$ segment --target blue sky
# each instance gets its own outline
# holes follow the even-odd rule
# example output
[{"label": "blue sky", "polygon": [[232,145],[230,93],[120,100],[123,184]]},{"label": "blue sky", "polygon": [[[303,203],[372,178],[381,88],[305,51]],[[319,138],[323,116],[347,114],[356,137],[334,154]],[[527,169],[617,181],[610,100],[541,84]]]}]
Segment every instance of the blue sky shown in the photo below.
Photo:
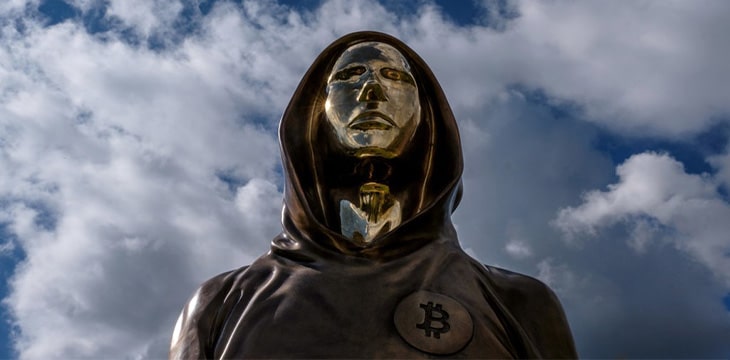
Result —
[{"label": "blue sky", "polygon": [[460,125],[465,155],[465,198],[454,218],[463,248],[481,261],[536,276],[554,288],[564,305],[582,357],[730,357],[730,105],[730,47],[725,40],[730,12],[728,2],[651,1],[647,2],[424,1],[356,2],[339,1],[47,0],[13,0],[0,5],[0,254],[2,313],[0,358],[163,358],[177,313],[199,283],[216,274],[247,263],[266,251],[269,239],[278,232],[282,182],[275,126],[302,74],[325,45],[348,32],[366,29],[388,32],[404,40],[428,62],[444,88]]}]

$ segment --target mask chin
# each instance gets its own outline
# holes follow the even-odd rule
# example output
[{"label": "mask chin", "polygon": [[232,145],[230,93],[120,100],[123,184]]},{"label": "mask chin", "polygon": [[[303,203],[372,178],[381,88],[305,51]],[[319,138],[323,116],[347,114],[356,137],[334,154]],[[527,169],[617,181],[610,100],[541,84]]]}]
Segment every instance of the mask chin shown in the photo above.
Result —
[{"label": "mask chin", "polygon": [[365,147],[353,151],[352,153],[355,157],[359,158],[378,157],[389,159],[395,158],[397,154],[389,149],[385,149],[377,147]]}]

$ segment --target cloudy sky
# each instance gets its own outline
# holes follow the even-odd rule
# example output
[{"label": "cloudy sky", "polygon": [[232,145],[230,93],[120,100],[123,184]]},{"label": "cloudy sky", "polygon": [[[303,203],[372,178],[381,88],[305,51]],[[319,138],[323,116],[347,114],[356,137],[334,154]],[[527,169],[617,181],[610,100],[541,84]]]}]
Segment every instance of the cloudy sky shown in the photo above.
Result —
[{"label": "cloudy sky", "polygon": [[2,309],[0,316],[0,358],[165,358],[176,315],[198,284],[213,275],[248,263],[267,250],[269,241],[279,230],[282,176],[276,131],[278,120],[304,71],[327,44],[350,31],[369,29],[390,33],[405,41],[429,63],[446,92],[461,127],[465,157],[465,199],[454,216],[462,246],[480,261],[536,276],[550,285],[561,298],[582,357],[730,357],[730,41],[730,1],[460,1],[371,1],[77,0],[3,0],[0,4],[0,262]]}]

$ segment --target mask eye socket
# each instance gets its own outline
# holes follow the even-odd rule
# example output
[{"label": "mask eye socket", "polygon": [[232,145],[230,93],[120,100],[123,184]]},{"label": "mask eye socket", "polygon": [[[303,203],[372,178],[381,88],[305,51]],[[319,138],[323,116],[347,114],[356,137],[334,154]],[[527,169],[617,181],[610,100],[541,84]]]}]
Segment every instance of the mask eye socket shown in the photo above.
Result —
[{"label": "mask eye socket", "polygon": [[354,67],[349,67],[341,70],[335,73],[332,79],[338,81],[343,81],[350,80],[361,75],[365,73],[366,69],[362,66],[352,66]]},{"label": "mask eye socket", "polygon": [[383,77],[395,81],[401,81],[409,83],[414,85],[415,83],[411,75],[403,71],[398,70],[390,68],[383,68],[380,72]]}]

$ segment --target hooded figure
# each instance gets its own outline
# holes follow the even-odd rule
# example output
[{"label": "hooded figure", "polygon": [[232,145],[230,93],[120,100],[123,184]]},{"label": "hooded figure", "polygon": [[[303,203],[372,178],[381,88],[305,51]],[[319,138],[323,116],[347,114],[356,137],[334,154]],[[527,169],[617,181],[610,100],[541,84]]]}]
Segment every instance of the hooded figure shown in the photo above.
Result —
[{"label": "hooded figure", "polygon": [[461,197],[462,152],[456,122],[442,89],[424,61],[403,42],[383,33],[361,32],[346,35],[327,47],[304,75],[281,120],[279,132],[286,182],[281,234],[272,240],[271,251],[247,266],[214,277],[203,284],[182,311],[173,334],[170,358],[428,358],[438,356],[477,358],[572,358],[577,356],[567,322],[558,299],[546,285],[533,278],[481,264],[462,251],[450,217]]}]

